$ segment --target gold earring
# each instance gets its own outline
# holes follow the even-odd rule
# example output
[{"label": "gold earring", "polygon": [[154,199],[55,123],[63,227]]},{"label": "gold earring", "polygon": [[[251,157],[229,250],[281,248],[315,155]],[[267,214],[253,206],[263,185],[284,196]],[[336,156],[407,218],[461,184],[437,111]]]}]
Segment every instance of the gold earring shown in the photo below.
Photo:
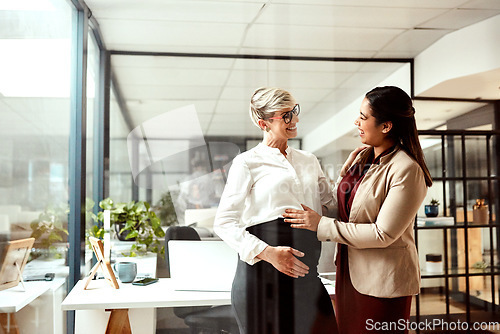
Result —
[{"label": "gold earring", "polygon": [[270,130],[270,128],[266,126],[266,132],[269,132]]}]

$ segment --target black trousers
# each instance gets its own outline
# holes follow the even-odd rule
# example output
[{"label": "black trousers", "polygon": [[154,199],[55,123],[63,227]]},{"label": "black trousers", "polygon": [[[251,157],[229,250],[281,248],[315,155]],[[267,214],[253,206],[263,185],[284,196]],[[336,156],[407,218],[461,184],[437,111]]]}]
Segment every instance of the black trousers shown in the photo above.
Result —
[{"label": "black trousers", "polygon": [[241,334],[285,334],[336,333],[336,324],[332,304],[328,294],[317,275],[317,266],[321,250],[321,243],[317,239],[315,232],[291,228],[289,223],[285,223],[283,219],[279,219],[254,226],[246,229],[251,233],[272,246],[289,246],[303,252],[305,256],[299,259],[309,267],[309,273],[305,277],[293,278],[281,273],[270,264],[264,261],[249,265],[239,260],[232,290],[232,302],[236,315]]}]

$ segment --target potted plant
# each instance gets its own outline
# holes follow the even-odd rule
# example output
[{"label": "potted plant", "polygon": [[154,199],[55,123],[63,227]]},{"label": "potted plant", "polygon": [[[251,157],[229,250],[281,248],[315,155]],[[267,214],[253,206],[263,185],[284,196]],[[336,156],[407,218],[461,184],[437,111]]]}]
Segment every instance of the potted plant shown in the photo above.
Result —
[{"label": "potted plant", "polygon": [[425,205],[425,215],[428,217],[437,217],[439,212],[439,204],[440,204],[438,200],[434,198],[433,197],[428,205]]},{"label": "potted plant", "polygon": [[43,255],[46,257],[62,258],[63,254],[59,253],[54,244],[58,242],[65,242],[68,232],[64,225],[67,221],[67,217],[70,209],[66,206],[47,206],[37,219],[31,222],[30,226],[32,230],[31,237],[36,238],[36,245],[40,248],[34,251],[35,254],[39,252],[38,256]]},{"label": "potted plant", "polygon": [[[131,246],[129,256],[133,256],[142,255],[148,252],[158,253],[162,258],[164,255],[164,247],[159,239],[164,237],[165,233],[161,227],[160,219],[158,218],[148,202],[142,201],[133,201],[126,203],[114,203],[111,198],[106,198],[99,203],[100,208],[104,210],[110,210],[110,222],[114,229],[119,240],[124,241],[136,241]],[[102,236],[104,232],[102,226],[105,214],[101,210],[97,215],[97,219],[100,225],[91,229],[90,233],[95,236]]]},{"label": "potted plant", "polygon": [[[32,253],[32,257],[36,258],[43,255],[44,257],[61,258],[67,254],[67,245],[60,245],[56,247],[56,243],[63,243],[67,242],[68,231],[65,227],[68,220],[69,208],[67,204],[60,204],[59,206],[53,205],[47,206],[37,219],[31,222],[30,226],[32,230],[31,237],[36,238],[35,249]],[[91,211],[95,203],[90,199],[86,197],[85,217],[86,215],[86,225],[88,226],[98,217]]]}]

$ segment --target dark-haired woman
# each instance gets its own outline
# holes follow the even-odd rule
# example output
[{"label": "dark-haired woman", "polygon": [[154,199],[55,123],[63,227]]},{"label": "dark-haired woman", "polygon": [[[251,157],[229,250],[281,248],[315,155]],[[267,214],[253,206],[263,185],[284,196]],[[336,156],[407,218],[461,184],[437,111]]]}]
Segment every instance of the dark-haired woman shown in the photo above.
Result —
[{"label": "dark-haired woman", "polygon": [[430,174],[426,166],[417,133],[412,102],[409,96],[399,88],[391,86],[376,88],[367,93],[362,103],[359,116],[355,122],[362,142],[368,148],[354,150],[342,170],[335,193],[338,206],[338,219],[323,217],[308,208],[304,210],[288,209],[284,215],[286,222],[293,223],[292,227],[317,231],[317,238],[322,241],[335,241],[339,243],[336,259],[337,270],[336,293],[336,314],[339,332],[345,334],[375,332],[407,333],[412,296],[419,292],[420,282],[420,273],[417,252],[413,235],[414,219],[432,181]]}]

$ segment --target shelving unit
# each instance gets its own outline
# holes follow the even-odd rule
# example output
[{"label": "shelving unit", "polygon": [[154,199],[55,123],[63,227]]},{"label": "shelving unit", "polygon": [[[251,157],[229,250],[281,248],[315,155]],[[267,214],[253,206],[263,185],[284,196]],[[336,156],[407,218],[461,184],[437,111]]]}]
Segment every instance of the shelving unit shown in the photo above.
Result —
[{"label": "shelving unit", "polygon": [[[418,131],[421,138],[440,138],[440,150],[431,151],[431,156],[424,150],[434,182],[433,188],[442,185],[442,197],[440,198],[443,216],[453,218],[453,224],[442,224],[443,218],[429,218],[429,223],[415,225],[415,240],[420,253],[425,252],[424,241],[426,231],[442,232],[442,245],[444,268],[443,273],[429,273],[422,271],[423,287],[426,280],[441,279],[444,286],[446,309],[446,316],[450,317],[450,305],[452,301],[465,304],[465,321],[471,323],[471,306],[477,306],[488,312],[500,312],[500,249],[500,222],[495,218],[499,216],[499,185],[500,177],[497,173],[500,169],[500,131],[432,130],[434,131]],[[476,198],[484,198],[489,206],[489,224],[475,225],[472,218],[472,204]],[[416,322],[420,321],[422,316],[420,296],[416,296]],[[472,268],[479,258],[487,267],[483,269]],[[487,287],[490,293],[476,295],[478,291],[484,291]],[[489,249],[488,253],[483,253],[483,247],[486,243]],[[434,243],[429,249],[439,247]],[[436,240],[435,233],[432,240]]]}]

